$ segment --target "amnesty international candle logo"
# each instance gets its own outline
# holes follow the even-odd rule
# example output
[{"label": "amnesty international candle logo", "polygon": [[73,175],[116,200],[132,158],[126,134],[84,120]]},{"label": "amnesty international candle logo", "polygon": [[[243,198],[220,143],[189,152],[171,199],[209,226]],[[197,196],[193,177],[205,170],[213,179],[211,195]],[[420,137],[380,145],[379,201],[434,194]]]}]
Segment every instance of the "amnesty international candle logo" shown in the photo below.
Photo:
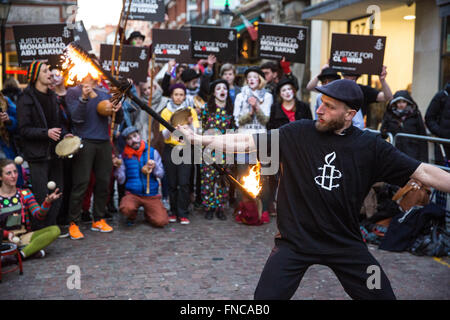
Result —
[{"label": "amnesty international candle logo", "polygon": [[336,168],[332,163],[336,158],[336,153],[334,152],[325,156],[325,163],[323,167],[319,167],[320,172],[321,170],[322,175],[315,177],[315,182],[324,189],[330,191],[334,188],[338,188],[340,185],[335,181],[342,177],[342,173],[338,170]]},{"label": "amnesty international candle logo", "polygon": [[382,42],[382,39],[378,39],[374,48],[377,50],[381,50],[385,47],[384,46]]}]

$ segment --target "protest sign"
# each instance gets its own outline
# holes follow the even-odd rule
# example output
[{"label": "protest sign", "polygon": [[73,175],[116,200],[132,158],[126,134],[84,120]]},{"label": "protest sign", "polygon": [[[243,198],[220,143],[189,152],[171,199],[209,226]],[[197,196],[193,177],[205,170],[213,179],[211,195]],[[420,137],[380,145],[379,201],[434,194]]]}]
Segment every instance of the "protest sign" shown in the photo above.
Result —
[{"label": "protest sign", "polygon": [[[164,22],[165,12],[165,6],[163,0],[132,0],[130,11],[130,16],[129,14],[128,20],[154,21],[155,22]],[[125,6],[126,10],[128,10],[129,0],[127,0]]]},{"label": "protest sign", "polygon": [[260,22],[258,32],[258,45],[260,58],[267,59],[281,60],[284,56],[287,61],[292,62],[305,63],[306,58],[307,38],[307,33],[308,29],[306,27],[296,26],[276,25],[261,23]]},{"label": "protest sign", "polygon": [[[121,61],[119,69],[119,74],[125,78],[131,78],[135,83],[147,81],[149,57],[147,47],[140,47],[125,45],[122,48],[122,52]],[[111,45],[101,44],[100,49],[100,60],[102,68],[106,71],[111,72],[111,67],[112,63],[111,59],[113,46]],[[119,46],[116,46],[115,55],[116,53],[115,62],[115,70],[117,70],[118,60]]]},{"label": "protest sign", "polygon": [[77,21],[73,30],[74,34],[74,42],[77,42],[82,48],[88,52],[92,50],[92,47],[86,30],[84,26],[83,21]]},{"label": "protest sign", "polygon": [[167,62],[172,59],[175,59],[179,63],[197,63],[191,56],[190,47],[190,31],[188,30],[155,29],[152,29],[152,47],[155,54],[155,62]]},{"label": "protest sign", "polygon": [[382,36],[355,35],[351,34],[332,34],[331,52],[330,59],[330,67],[338,71],[343,72],[359,74],[373,74],[378,75],[381,73],[383,64],[386,41],[386,37]]},{"label": "protest sign", "polygon": [[13,30],[16,46],[16,50],[18,55],[19,65],[24,66],[31,64],[35,60],[46,60],[49,65],[56,66],[61,65],[61,59],[64,50],[67,45],[74,40],[73,33],[64,22],[63,24],[51,24],[29,25],[14,25]]},{"label": "protest sign", "polygon": [[191,51],[192,57],[197,59],[201,58],[206,59],[211,54],[215,55],[220,62],[227,62],[236,63],[237,57],[237,33],[236,29],[226,28],[192,26],[191,27]]}]

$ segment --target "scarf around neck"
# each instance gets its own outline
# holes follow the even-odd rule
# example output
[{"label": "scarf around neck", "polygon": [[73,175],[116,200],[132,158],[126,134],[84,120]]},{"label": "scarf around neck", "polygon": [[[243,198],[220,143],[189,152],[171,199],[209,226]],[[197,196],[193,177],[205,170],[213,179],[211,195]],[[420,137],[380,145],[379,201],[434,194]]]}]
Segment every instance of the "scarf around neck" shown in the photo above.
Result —
[{"label": "scarf around neck", "polygon": [[141,140],[141,143],[139,149],[136,150],[134,149],[128,145],[125,146],[124,151],[125,156],[130,159],[131,158],[134,156],[136,156],[138,160],[140,159],[145,149],[145,142]]}]

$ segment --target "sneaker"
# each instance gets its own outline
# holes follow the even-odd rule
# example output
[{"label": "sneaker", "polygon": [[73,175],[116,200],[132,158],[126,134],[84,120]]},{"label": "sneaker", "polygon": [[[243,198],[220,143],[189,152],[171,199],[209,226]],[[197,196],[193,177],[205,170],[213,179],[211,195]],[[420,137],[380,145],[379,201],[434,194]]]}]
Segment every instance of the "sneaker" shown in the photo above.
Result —
[{"label": "sneaker", "polygon": [[81,221],[85,223],[89,223],[92,222],[91,213],[88,211],[83,211],[81,215]]},{"label": "sneaker", "polygon": [[214,211],[213,210],[209,210],[205,212],[205,219],[208,220],[212,220],[213,218]]},{"label": "sneaker", "polygon": [[34,254],[30,256],[30,258],[41,259],[39,258],[44,258],[45,256],[45,252],[44,250],[40,250]]},{"label": "sneaker", "polygon": [[171,222],[172,223],[177,221],[177,217],[175,215],[171,215],[170,217],[169,215],[169,222]]},{"label": "sneaker", "polygon": [[216,215],[218,219],[223,221],[227,219],[227,218],[223,210],[221,209],[219,209],[216,213]]},{"label": "sneaker", "polygon": [[69,227],[69,234],[71,239],[76,240],[84,238],[84,235],[80,232],[79,228],[76,224],[72,222]]},{"label": "sneaker", "polygon": [[59,238],[65,238],[69,237],[69,227],[65,225],[61,225],[59,226],[60,232]]},{"label": "sneaker", "polygon": [[189,219],[185,218],[181,218],[180,221],[181,224],[185,225],[190,224],[190,223]]},{"label": "sneaker", "polygon": [[99,231],[103,233],[108,233],[113,231],[113,228],[106,223],[105,219],[102,219],[98,221],[93,223],[91,229],[93,231]]}]

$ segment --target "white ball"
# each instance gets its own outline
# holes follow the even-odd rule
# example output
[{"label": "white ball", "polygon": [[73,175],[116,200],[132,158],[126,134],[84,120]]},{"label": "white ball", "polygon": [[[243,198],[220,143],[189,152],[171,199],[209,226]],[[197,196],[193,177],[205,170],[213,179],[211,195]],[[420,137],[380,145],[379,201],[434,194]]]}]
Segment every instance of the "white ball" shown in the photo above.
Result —
[{"label": "white ball", "polygon": [[21,156],[17,156],[14,160],[15,164],[20,165],[22,165],[24,161],[24,160]]},{"label": "white ball", "polygon": [[56,183],[52,181],[49,181],[47,185],[48,189],[53,190],[56,188]]},{"label": "white ball", "polygon": [[16,236],[15,236],[12,238],[12,242],[17,244],[18,243],[20,242],[20,238]]}]

